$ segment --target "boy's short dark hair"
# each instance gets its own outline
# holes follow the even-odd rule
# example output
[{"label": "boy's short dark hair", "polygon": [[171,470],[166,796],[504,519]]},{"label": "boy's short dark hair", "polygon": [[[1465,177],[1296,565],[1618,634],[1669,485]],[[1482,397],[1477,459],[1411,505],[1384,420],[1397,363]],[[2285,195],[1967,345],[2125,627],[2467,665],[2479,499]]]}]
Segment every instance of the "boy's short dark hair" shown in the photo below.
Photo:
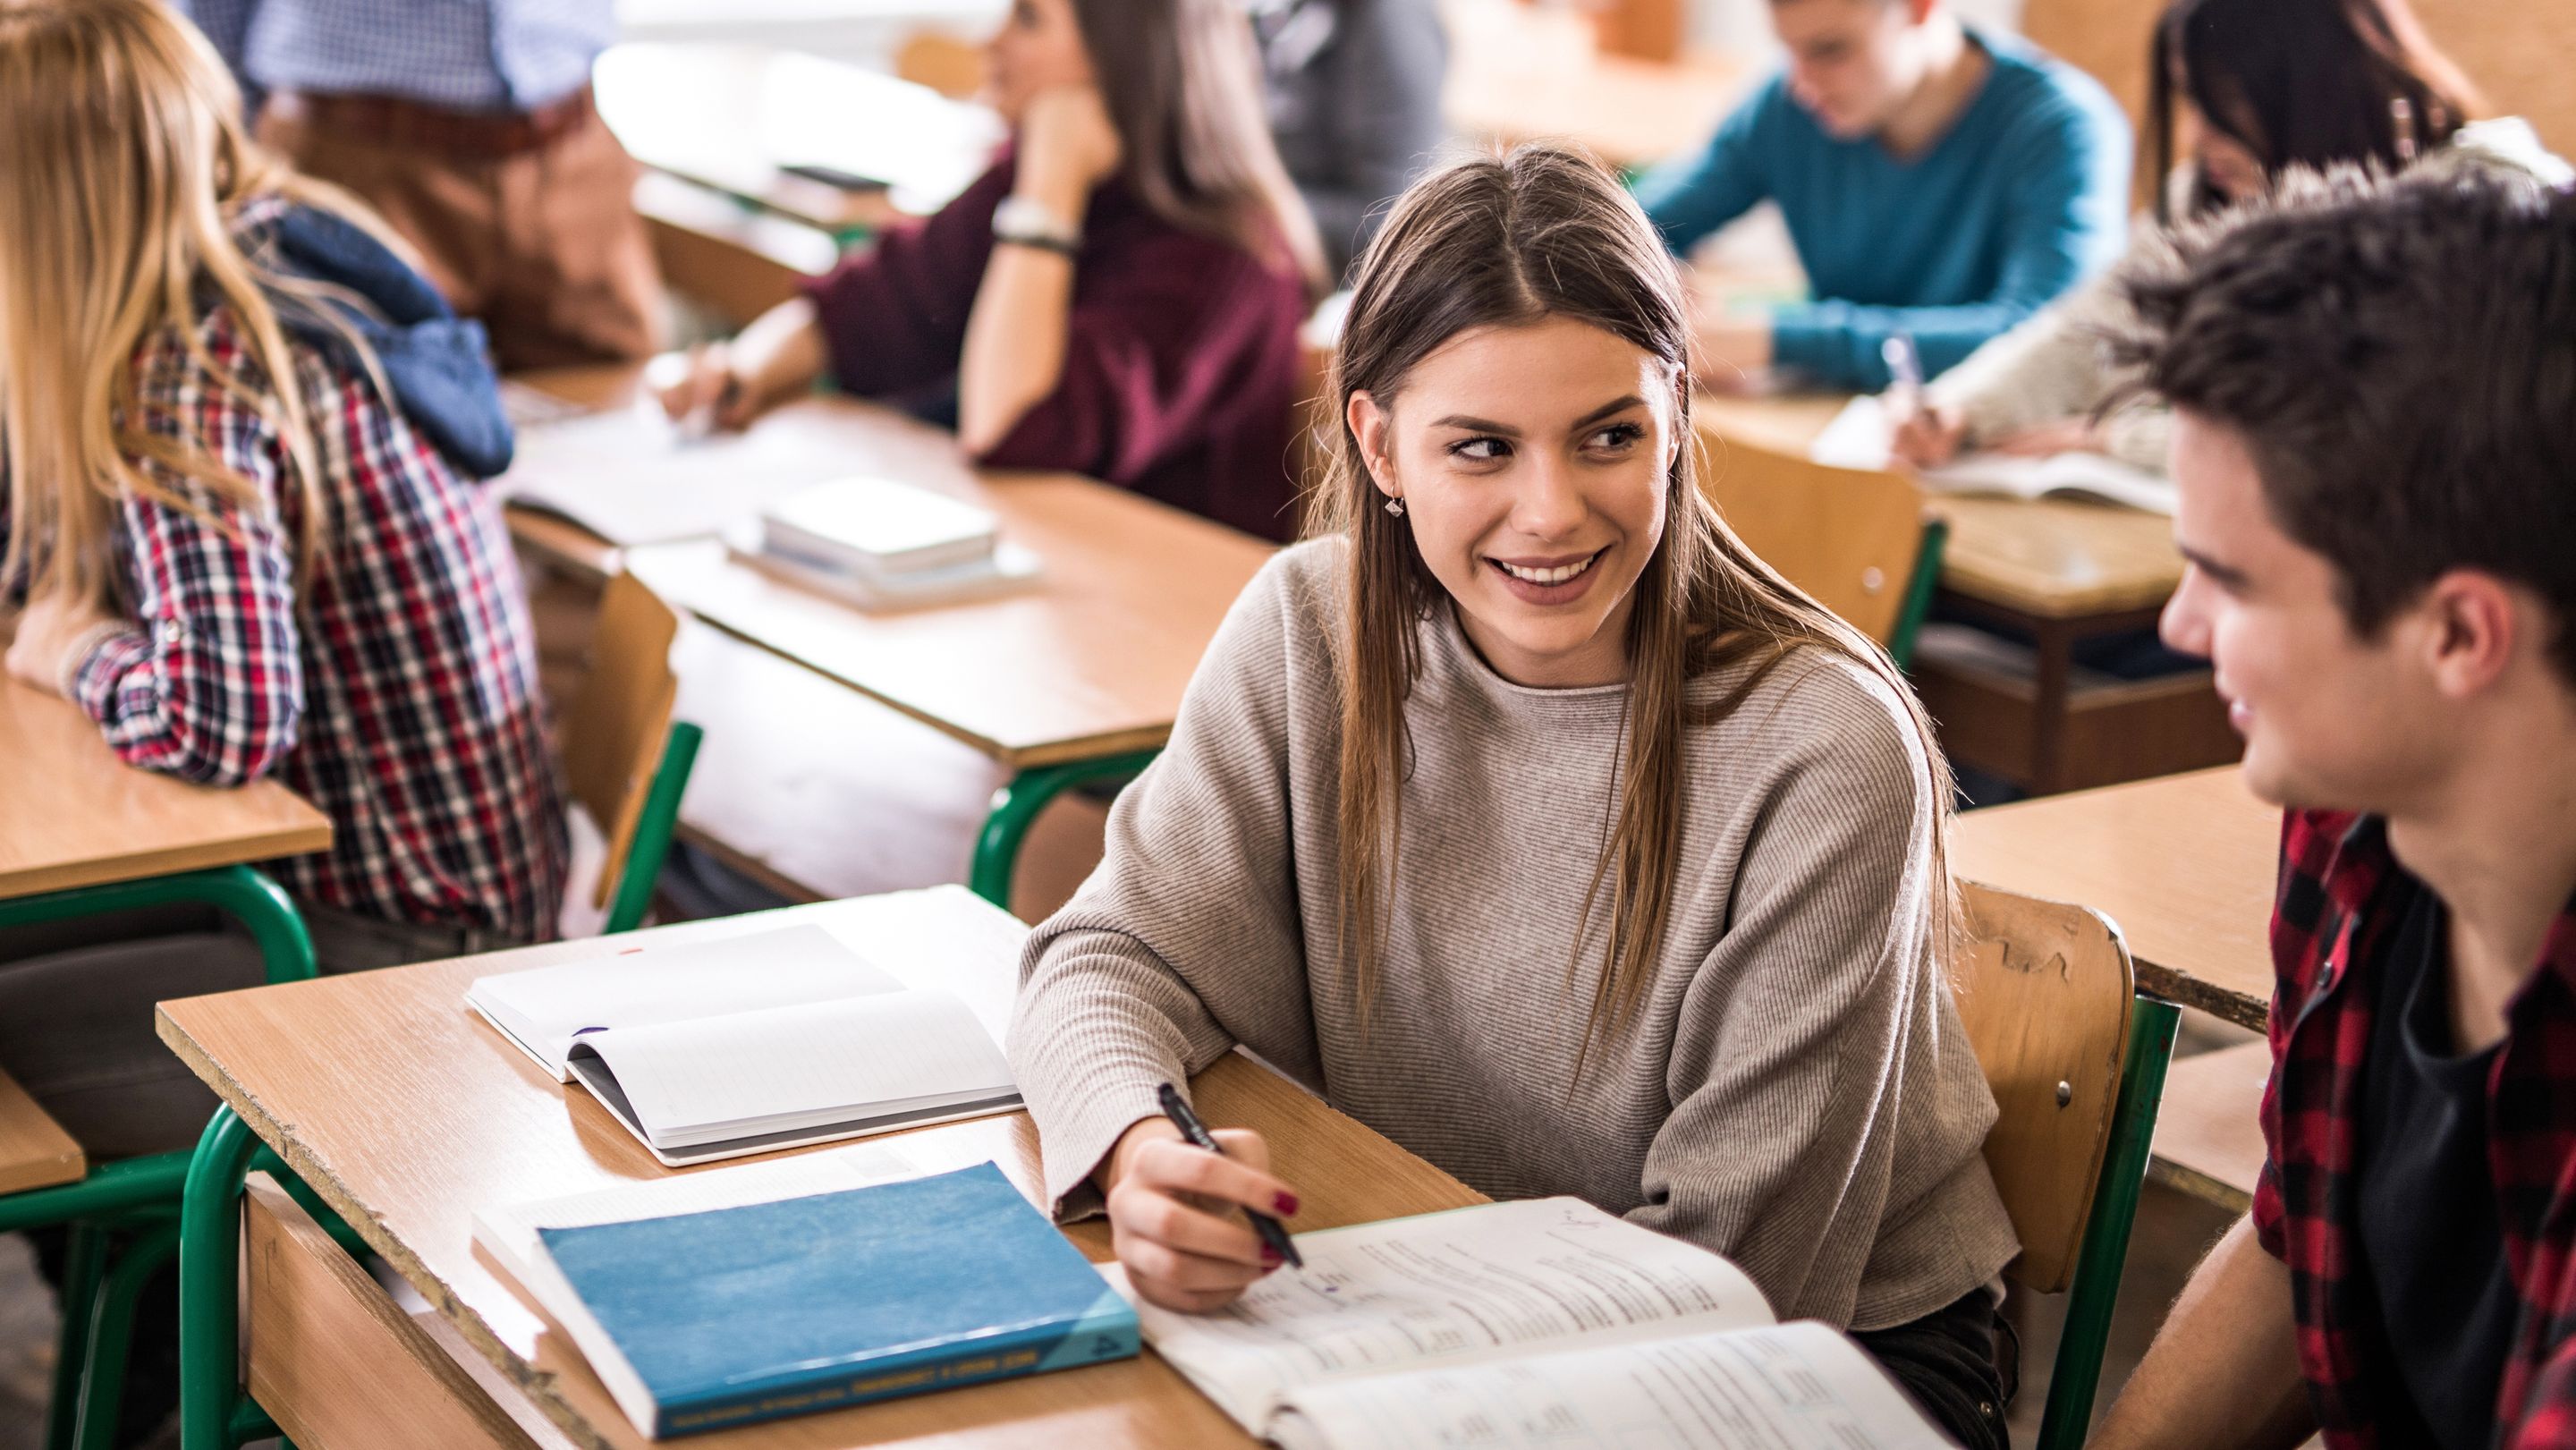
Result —
[{"label": "boy's short dark hair", "polygon": [[2576,683],[2576,198],[2531,180],[2491,174],[2377,179],[2347,167],[2325,177],[2288,175],[2272,198],[2185,230],[2167,250],[2127,266],[2119,281],[2138,321],[2111,342],[2115,354],[2175,407],[2228,428],[2245,440],[2275,525],[2333,565],[2346,618],[2366,638],[2446,570],[2472,567],[2536,591],[2553,613],[2544,647],[2565,678]]}]

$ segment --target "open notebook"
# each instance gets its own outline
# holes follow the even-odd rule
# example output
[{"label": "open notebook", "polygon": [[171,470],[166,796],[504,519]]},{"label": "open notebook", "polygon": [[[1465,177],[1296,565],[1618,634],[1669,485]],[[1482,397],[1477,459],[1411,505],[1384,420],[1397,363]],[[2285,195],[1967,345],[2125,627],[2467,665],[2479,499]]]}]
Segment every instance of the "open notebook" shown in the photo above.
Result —
[{"label": "open notebook", "polygon": [[629,951],[560,966],[478,978],[467,989],[465,1003],[560,1081],[580,1083],[665,1164],[679,1166],[1009,1110],[1022,1103],[993,1023],[952,992],[908,984],[856,954],[821,928],[808,925],[690,945]]},{"label": "open notebook", "polygon": [[[2003,494],[2021,498],[2060,497],[2094,498],[2169,516],[2175,509],[2175,492],[2170,480],[2093,452],[2068,452],[2046,457],[2028,458],[1988,453],[1968,454],[1943,467],[1922,471],[1916,475],[1926,487],[1942,492]],[[1853,398],[1813,441],[1809,450],[1812,461],[1842,468],[1881,470],[1889,468],[1892,430],[1880,397],[1864,395]]]},{"label": "open notebook", "polygon": [[1501,1203],[1296,1236],[1306,1269],[1272,1273],[1226,1310],[1194,1317],[1138,1303],[1146,1341],[1247,1430],[1295,1450],[1384,1450],[1443,1444],[1494,1450],[1584,1445],[1912,1450],[1949,1444],[1867,1354],[1832,1328],[1811,1322],[1778,1325],[1754,1283],[1723,1257],[1628,1223],[1571,1197]]},{"label": "open notebook", "polygon": [[649,396],[625,407],[549,420],[520,429],[514,465],[494,485],[506,501],[558,514],[621,547],[710,536],[802,488],[850,471],[850,459],[790,430],[764,428],[691,437],[669,421]]}]

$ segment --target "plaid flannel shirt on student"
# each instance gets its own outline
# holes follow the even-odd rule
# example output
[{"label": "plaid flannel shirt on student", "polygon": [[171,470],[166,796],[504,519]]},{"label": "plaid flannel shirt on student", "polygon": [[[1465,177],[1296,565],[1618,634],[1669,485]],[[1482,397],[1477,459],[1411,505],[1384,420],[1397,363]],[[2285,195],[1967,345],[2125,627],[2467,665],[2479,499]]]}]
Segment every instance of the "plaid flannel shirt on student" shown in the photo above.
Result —
[{"label": "plaid flannel shirt on student", "polygon": [[[2261,1241],[2291,1272],[2299,1354],[2326,1442],[2339,1450],[2388,1444],[2378,1387],[2393,1382],[2392,1354],[2360,1254],[2357,1154],[2375,995],[2368,982],[2400,913],[2376,906],[2398,865],[2377,818],[2292,811],[2285,817],[2279,894],[2271,934],[2278,983],[2269,1022],[2275,1069],[2260,1111],[2268,1152],[2252,1210]],[[2576,901],[2570,901],[2546,938],[2539,973],[2508,1007],[2508,1031],[2489,1083],[2490,1152],[2508,1270],[2522,1309],[2498,1388],[2496,1445],[2512,1450],[2576,1446]]]},{"label": "plaid flannel shirt on student", "polygon": [[128,763],[202,782],[232,786],[272,774],[331,817],[332,849],[272,864],[285,886],[316,901],[394,920],[480,929],[526,939],[550,937],[566,864],[565,826],[541,714],[526,596],[495,498],[449,465],[366,379],[299,345],[296,368],[330,512],[311,578],[296,581],[300,502],[273,419],[218,383],[214,369],[261,384],[229,308],[216,306],[198,328],[201,358],[175,328],[147,341],[135,357],[135,400],[122,425],[178,441],[261,488],[259,508],[219,503],[201,486],[154,461],[140,463],[148,478],[204,506],[205,516],[128,493],[119,504],[120,595],[133,626],[103,637],[69,675],[70,692]]}]

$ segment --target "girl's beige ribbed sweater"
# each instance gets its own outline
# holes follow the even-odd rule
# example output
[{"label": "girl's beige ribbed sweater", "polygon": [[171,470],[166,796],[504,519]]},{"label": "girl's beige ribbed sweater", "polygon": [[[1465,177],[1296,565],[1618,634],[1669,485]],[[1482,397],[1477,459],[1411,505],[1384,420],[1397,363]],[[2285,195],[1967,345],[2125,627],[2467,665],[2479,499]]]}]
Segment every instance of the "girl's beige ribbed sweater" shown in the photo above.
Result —
[{"label": "girl's beige ribbed sweater", "polygon": [[[1598,908],[1578,951],[1573,935],[1610,811],[1625,686],[1549,691],[1510,684],[1481,662],[1446,608],[1422,627],[1425,670],[1407,706],[1414,748],[1379,992],[1365,1032],[1339,960],[1336,831],[1339,716],[1327,643],[1338,626],[1342,545],[1328,540],[1286,550],[1244,592],[1192,681],[1169,749],[1115,804],[1104,864],[1028,945],[1009,1051],[1041,1132],[1048,1190],[1064,1212],[1093,1202],[1085,1181],[1126,1126],[1157,1112],[1153,1092],[1240,1045],[1308,1085],[1338,1108],[1494,1197],[1573,1194],[1739,1261],[1782,1315],[1874,1330],[1927,1314],[1994,1278],[2017,1244],[1978,1151],[1995,1110],[1934,961],[1933,811],[1919,747],[1888,689],[1855,666],[1808,650],[1777,669],[1724,721],[1689,732],[1672,920],[1640,1011],[1573,1074],[1602,952]],[[1693,687],[1705,699],[1731,683],[1723,673]]]}]

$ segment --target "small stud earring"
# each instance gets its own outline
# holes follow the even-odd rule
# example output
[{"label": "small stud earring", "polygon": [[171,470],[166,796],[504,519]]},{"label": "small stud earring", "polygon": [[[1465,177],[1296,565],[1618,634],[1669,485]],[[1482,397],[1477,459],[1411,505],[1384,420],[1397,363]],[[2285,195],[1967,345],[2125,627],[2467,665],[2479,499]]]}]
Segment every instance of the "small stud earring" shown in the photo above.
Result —
[{"label": "small stud earring", "polygon": [[1406,510],[1402,498],[1389,498],[1384,506],[1386,511],[1391,515],[1401,517],[1405,515]]}]

